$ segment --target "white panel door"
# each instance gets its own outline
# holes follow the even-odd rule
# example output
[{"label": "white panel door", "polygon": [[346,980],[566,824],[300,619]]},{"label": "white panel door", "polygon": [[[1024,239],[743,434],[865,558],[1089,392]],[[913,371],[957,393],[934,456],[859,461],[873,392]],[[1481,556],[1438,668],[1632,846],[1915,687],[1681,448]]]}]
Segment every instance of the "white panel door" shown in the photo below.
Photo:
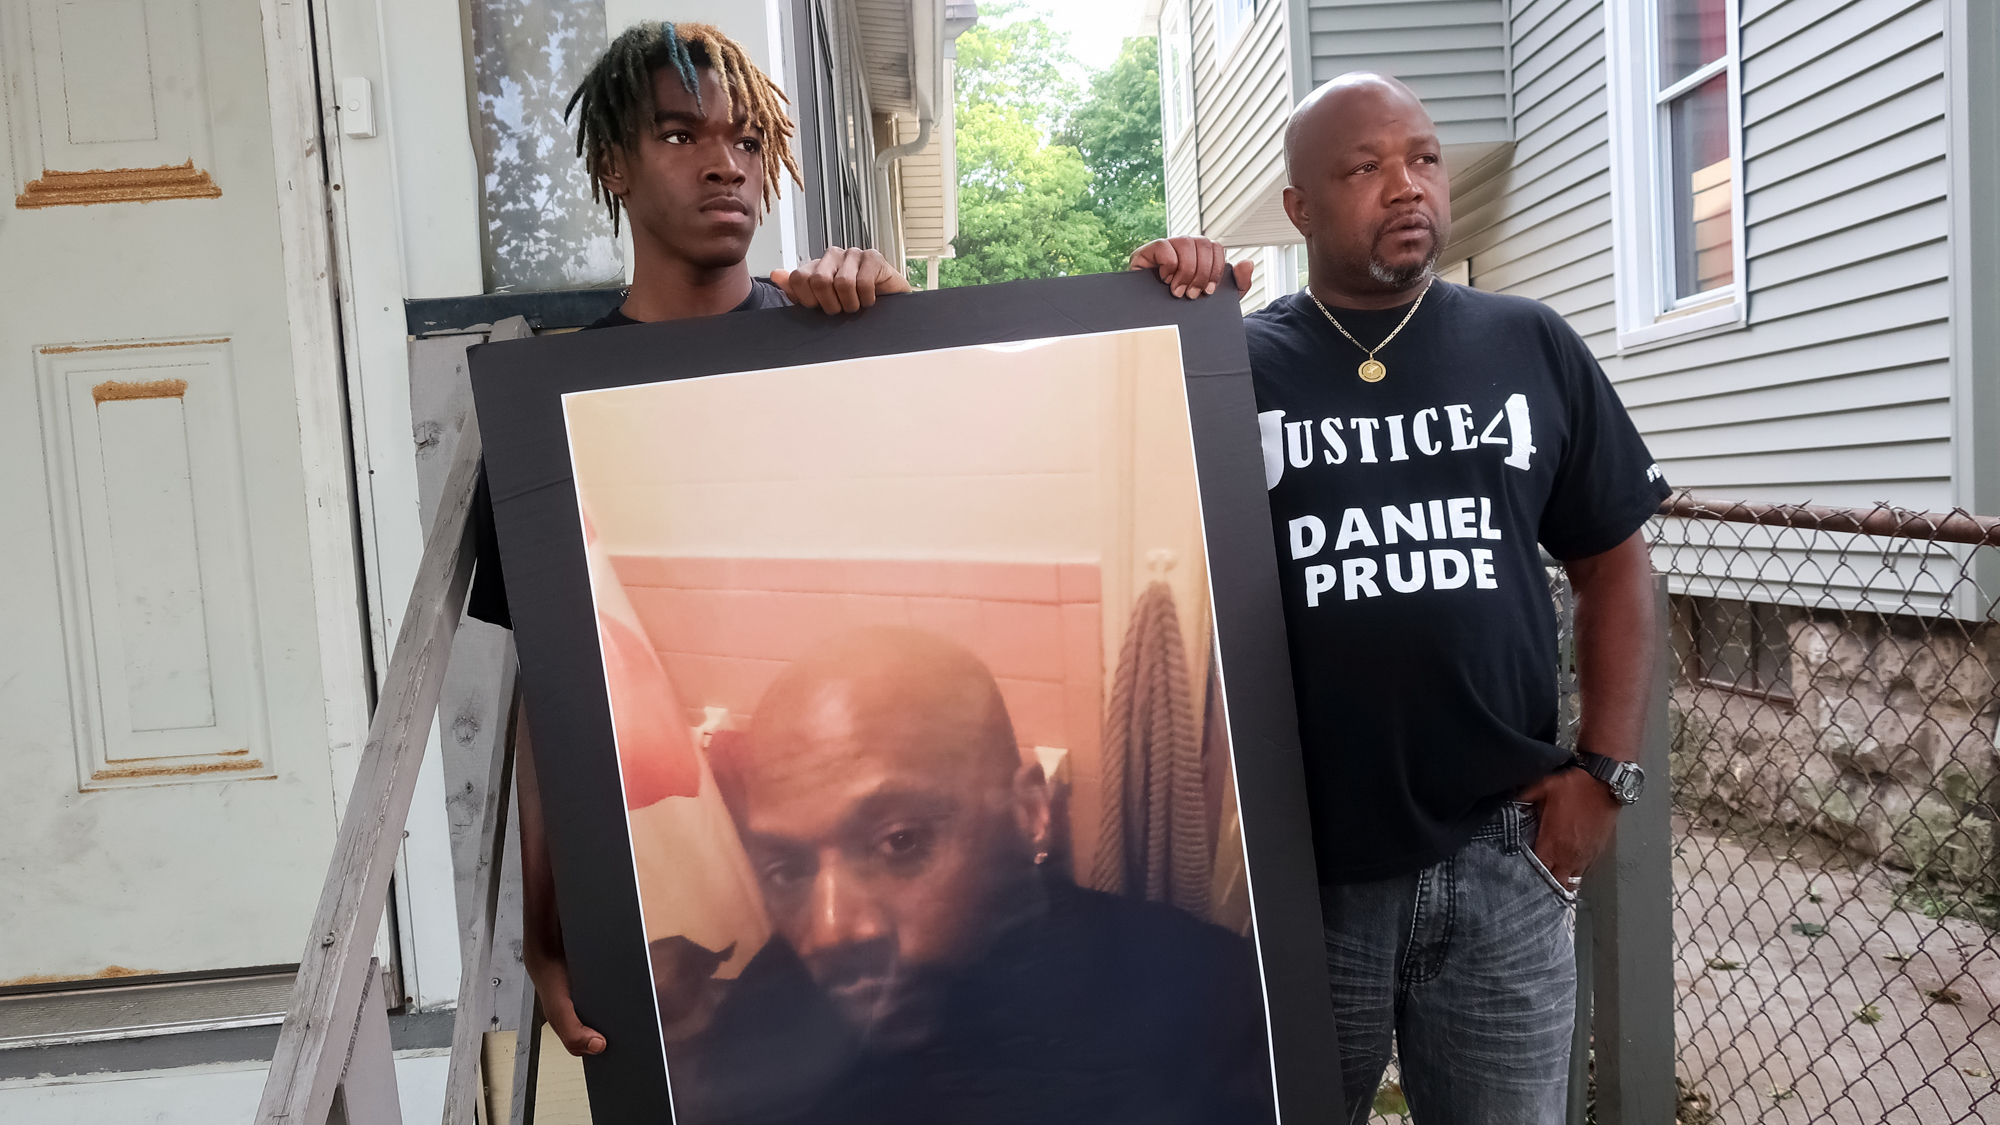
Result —
[{"label": "white panel door", "polygon": [[330,855],[335,819],[317,628],[262,31],[258,0],[0,0],[0,88],[7,123],[0,208],[0,688],[0,985],[282,964],[297,961]]}]

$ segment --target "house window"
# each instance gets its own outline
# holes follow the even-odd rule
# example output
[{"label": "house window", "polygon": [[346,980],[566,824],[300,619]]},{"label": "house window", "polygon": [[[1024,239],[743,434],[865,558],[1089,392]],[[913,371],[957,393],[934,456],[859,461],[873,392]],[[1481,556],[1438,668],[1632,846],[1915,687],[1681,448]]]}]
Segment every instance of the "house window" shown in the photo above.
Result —
[{"label": "house window", "polygon": [[575,152],[573,126],[564,120],[564,109],[592,62],[608,45],[604,0],[472,0],[468,9],[478,121],[482,253],[487,292],[550,291],[620,284],[624,277],[624,258],[605,209],[593,200],[586,167]]},{"label": "house window", "polygon": [[1191,59],[1192,53],[1185,8],[1180,3],[1169,3],[1161,24],[1160,41],[1163,142],[1170,150],[1186,132],[1194,119],[1194,104]]},{"label": "house window", "polygon": [[1753,696],[1784,701],[1792,700],[1790,635],[1780,608],[1767,603],[1693,596],[1686,599],[1686,624],[1692,640],[1690,670],[1698,683]]},{"label": "house window", "polygon": [[1265,297],[1267,303],[1307,288],[1306,271],[1301,264],[1305,257],[1305,249],[1301,244],[1266,247],[1255,263],[1256,269],[1252,280],[1255,288],[1258,274],[1264,279]]},{"label": "house window", "polygon": [[791,0],[791,26],[794,39],[796,83],[790,94],[799,128],[795,149],[805,182],[799,206],[803,209],[804,254],[817,258],[828,246],[875,247],[876,193],[871,189],[867,166],[873,155],[873,137],[862,114],[867,104],[863,77],[850,44],[851,31],[840,17],[840,7],[825,0]]},{"label": "house window", "polygon": [[1226,53],[1234,46],[1244,29],[1254,21],[1256,10],[1256,0],[1217,0],[1218,35],[1220,52]]},{"label": "house window", "polygon": [[1745,319],[1741,137],[1736,0],[1644,0],[1606,7],[1612,25],[1614,140],[1615,241],[1617,245],[1619,345],[1625,349],[1742,324]]},{"label": "house window", "polygon": [[1657,100],[1665,123],[1663,153],[1671,210],[1663,242],[1672,247],[1667,265],[1676,304],[1733,285],[1733,164],[1730,140],[1730,83],[1726,0],[1659,0]]}]

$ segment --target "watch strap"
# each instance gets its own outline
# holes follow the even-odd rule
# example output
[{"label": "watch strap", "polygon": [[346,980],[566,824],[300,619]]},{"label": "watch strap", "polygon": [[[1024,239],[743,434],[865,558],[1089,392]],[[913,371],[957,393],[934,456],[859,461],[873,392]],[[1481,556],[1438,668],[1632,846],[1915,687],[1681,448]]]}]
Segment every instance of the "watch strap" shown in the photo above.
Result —
[{"label": "watch strap", "polygon": [[1645,780],[1644,772],[1637,765],[1581,749],[1576,755],[1578,764],[1594,777],[1608,786],[1616,799],[1625,804],[1635,803]]}]

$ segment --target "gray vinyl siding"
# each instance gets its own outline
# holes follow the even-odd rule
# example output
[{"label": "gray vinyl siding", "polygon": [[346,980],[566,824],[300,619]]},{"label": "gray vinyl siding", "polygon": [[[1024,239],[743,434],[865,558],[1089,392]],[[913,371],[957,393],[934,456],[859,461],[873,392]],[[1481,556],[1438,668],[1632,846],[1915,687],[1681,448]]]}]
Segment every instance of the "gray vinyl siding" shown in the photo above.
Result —
[{"label": "gray vinyl siding", "polygon": [[1423,98],[1446,145],[1508,141],[1509,94],[1505,0],[1305,0],[1310,66],[1302,69],[1300,95],[1322,82],[1352,70],[1365,69],[1387,73],[1407,83]]},{"label": "gray vinyl siding", "polygon": [[1285,0],[1259,0],[1255,21],[1240,31],[1237,41],[1225,51],[1219,49],[1216,7],[1212,0],[1191,0],[1191,17],[1196,98],[1195,135],[1200,183],[1200,210],[1204,229],[1213,232],[1217,225],[1244,211],[1254,199],[1283,186],[1282,130],[1292,104]]},{"label": "gray vinyl siding", "polygon": [[1263,253],[1265,247],[1226,247],[1227,262],[1234,263],[1249,259],[1256,263],[1249,289],[1240,295],[1239,302],[1245,315],[1260,309],[1274,299],[1275,293],[1270,266]]},{"label": "gray vinyl siding", "polygon": [[1542,299],[1564,315],[1597,353],[1671,481],[1717,496],[1840,504],[1892,503],[1931,511],[1952,506],[1950,322],[1943,0],[1744,0],[1741,20],[1749,327],[1618,356],[1616,350],[1604,25],[1600,0],[1521,0],[1511,18],[1516,148],[1508,169],[1456,199],[1452,257],[1469,256],[1475,285]]},{"label": "gray vinyl siding", "polygon": [[1166,178],[1165,193],[1168,233],[1173,236],[1198,235],[1201,230],[1201,212],[1199,194],[1199,180],[1195,157],[1194,130],[1192,126],[1174,150],[1167,153],[1165,163]]},{"label": "gray vinyl siding", "polygon": [[[1202,205],[1197,151],[1199,128],[1195,121],[1190,121],[1179,136],[1167,141],[1163,136],[1164,190],[1168,233],[1173,236],[1198,235],[1202,228]],[[1158,56],[1162,81],[1161,95],[1164,115],[1167,100],[1171,95],[1168,74],[1170,47],[1166,37],[1173,22],[1168,16],[1173,13],[1190,16],[1182,25],[1191,28],[1190,10],[1196,0],[1164,0],[1159,27]],[[1192,85],[1191,102],[1198,108],[1203,102],[1203,93],[1195,78],[1193,61],[1190,57],[1188,82]]]},{"label": "gray vinyl siding", "polygon": [[[1198,120],[1187,123],[1181,135],[1164,146],[1165,199],[1169,235],[1198,235],[1202,228],[1201,180],[1198,159],[1199,124]],[[1204,99],[1203,91],[1197,80],[1196,69],[1191,58],[1189,64],[1189,80],[1193,85],[1192,101],[1198,110]],[[1194,0],[1165,0],[1166,4],[1187,13]],[[1163,37],[1158,52],[1164,78],[1169,52]],[[1162,92],[1163,104],[1169,95],[1167,87],[1163,84]],[[1169,25],[1162,19],[1162,29]]]}]

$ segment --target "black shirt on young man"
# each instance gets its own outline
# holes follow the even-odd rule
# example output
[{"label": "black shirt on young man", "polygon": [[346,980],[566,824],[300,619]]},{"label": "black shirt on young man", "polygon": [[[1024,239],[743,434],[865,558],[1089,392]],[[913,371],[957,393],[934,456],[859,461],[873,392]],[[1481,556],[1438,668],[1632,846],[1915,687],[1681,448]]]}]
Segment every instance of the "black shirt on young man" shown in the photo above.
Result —
[{"label": "black shirt on young man", "polygon": [[[1341,334],[1306,291],[1282,298],[1246,319],[1321,880],[1330,884],[1368,882],[1427,867],[1455,853],[1500,804],[1568,759],[1557,746],[1556,633],[1551,592],[1537,544],[1561,561],[1589,557],[1620,545],[1654,513],[1669,487],[1586,344],[1557,313],[1537,302],[1437,281],[1398,336],[1375,354],[1388,374],[1371,384],[1356,373],[1367,354]],[[1389,336],[1412,306],[1383,310],[1329,310],[1356,339],[1373,347]]]},{"label": "black shirt on young man", "polygon": [[[471,510],[476,542],[476,567],[465,612],[473,618],[511,630],[511,616],[495,529],[489,482],[482,459]],[[753,276],[750,294],[728,313],[786,307],[792,304],[782,289],[767,280]],[[643,323],[624,315],[622,307],[616,307],[583,330],[623,327]]]}]

